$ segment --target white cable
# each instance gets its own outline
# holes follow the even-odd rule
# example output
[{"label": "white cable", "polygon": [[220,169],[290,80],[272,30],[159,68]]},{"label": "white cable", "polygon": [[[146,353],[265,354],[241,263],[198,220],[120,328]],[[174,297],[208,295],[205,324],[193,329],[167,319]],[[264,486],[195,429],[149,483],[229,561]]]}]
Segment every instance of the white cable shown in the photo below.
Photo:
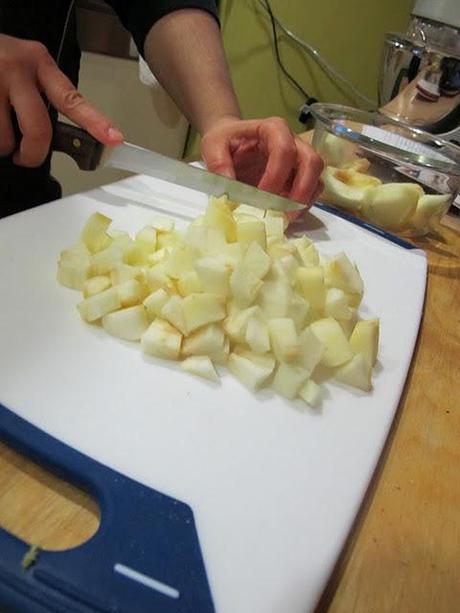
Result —
[{"label": "white cable", "polygon": [[[303,40],[290,30],[273,14],[274,21],[281,30],[290,38],[306,51],[319,65],[325,72],[347,87],[357,97],[373,108],[377,108],[375,102],[365,96],[345,77],[329,64],[313,46]],[[269,12],[265,0],[258,0],[265,13],[269,14]]]}]

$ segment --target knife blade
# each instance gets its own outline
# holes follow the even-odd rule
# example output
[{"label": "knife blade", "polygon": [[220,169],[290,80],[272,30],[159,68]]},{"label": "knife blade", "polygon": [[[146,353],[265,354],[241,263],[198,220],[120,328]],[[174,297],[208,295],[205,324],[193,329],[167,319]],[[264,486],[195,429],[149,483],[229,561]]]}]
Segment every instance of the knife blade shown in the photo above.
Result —
[{"label": "knife blade", "polygon": [[262,209],[268,209],[286,212],[306,208],[301,204],[291,201],[284,197],[260,190],[250,185],[209,172],[202,168],[196,167],[135,145],[126,142],[111,149],[105,148],[102,164],[108,167],[112,167],[150,176],[218,197],[226,194],[230,200],[247,204]]},{"label": "knife blade", "polygon": [[218,197],[226,194],[232,200],[262,209],[269,209],[285,212],[305,209],[304,205],[275,194],[269,193],[247,184],[212,173],[202,169],[135,145],[125,142],[113,148],[105,147],[83,129],[61,122],[57,122],[53,138],[53,149],[67,153],[73,157],[81,169],[93,170],[99,167],[112,167],[139,174],[144,174]]}]

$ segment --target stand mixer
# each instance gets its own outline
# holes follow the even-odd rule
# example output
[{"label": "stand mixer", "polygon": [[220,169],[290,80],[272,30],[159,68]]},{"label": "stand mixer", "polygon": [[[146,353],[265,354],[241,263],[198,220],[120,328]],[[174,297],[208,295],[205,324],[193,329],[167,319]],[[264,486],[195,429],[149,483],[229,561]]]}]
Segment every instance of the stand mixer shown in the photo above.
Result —
[{"label": "stand mixer", "polygon": [[414,7],[408,29],[405,35],[390,33],[386,35],[385,40],[379,87],[380,112],[394,120],[419,129],[435,134],[460,146],[460,0],[417,0]]}]

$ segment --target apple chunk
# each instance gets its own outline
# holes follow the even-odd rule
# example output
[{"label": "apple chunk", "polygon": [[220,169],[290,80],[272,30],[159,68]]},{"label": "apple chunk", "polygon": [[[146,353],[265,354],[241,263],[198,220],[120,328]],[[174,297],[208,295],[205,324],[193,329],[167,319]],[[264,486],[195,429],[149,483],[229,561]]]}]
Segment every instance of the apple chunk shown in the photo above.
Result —
[{"label": "apple chunk", "polygon": [[371,320],[362,320],[357,322],[349,339],[350,345],[354,353],[360,353],[367,359],[370,365],[375,365],[377,357],[379,341],[379,319],[373,319]]},{"label": "apple chunk", "polygon": [[172,326],[167,321],[157,318],[150,325],[141,337],[141,344],[142,350],[146,353],[160,358],[172,360],[178,360],[180,353],[182,339],[182,335]]},{"label": "apple chunk", "polygon": [[106,314],[102,319],[102,326],[108,333],[114,336],[125,340],[134,341],[139,340],[149,325],[145,309],[142,305],[138,305]]},{"label": "apple chunk", "polygon": [[189,333],[207,324],[219,321],[224,319],[226,315],[225,298],[220,295],[207,293],[201,294],[191,294],[183,299],[182,308],[185,320],[185,325]]},{"label": "apple chunk", "polygon": [[300,349],[299,340],[293,319],[288,318],[276,318],[269,320],[268,325],[271,343],[276,357],[281,362],[292,362],[298,359]]},{"label": "apple chunk", "polygon": [[193,356],[185,359],[181,364],[181,368],[185,371],[214,382],[219,382],[220,378],[211,360],[206,356]]},{"label": "apple chunk", "polygon": [[77,307],[83,320],[90,322],[96,321],[108,313],[120,309],[122,305],[118,294],[115,288],[110,288],[106,290],[89,297],[85,299],[77,305]]},{"label": "apple chunk", "polygon": [[334,319],[329,317],[315,321],[311,325],[311,330],[324,346],[325,350],[320,362],[329,367],[337,366],[351,359],[353,355],[349,342],[338,322]]},{"label": "apple chunk", "polygon": [[341,382],[366,392],[370,391],[372,386],[371,381],[372,367],[366,358],[360,353],[358,353],[348,362],[337,369],[335,373],[335,378]]},{"label": "apple chunk", "polygon": [[290,400],[294,399],[297,395],[300,389],[307,379],[309,375],[308,371],[296,365],[281,363],[278,367],[272,383],[273,389],[281,395]]},{"label": "apple chunk", "polygon": [[236,353],[230,353],[227,364],[228,368],[237,379],[252,391],[256,391],[261,388],[266,381],[270,376],[275,366],[275,359],[270,356],[260,356],[254,355],[251,360],[251,352],[246,352],[244,356]]}]

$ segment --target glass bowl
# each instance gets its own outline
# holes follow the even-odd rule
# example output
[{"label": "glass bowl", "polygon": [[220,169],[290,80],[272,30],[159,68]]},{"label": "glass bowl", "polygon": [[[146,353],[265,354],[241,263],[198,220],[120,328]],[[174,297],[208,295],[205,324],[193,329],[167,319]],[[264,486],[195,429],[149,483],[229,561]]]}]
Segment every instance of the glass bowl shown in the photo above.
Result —
[{"label": "glass bowl", "polygon": [[444,215],[457,197],[460,187],[460,147],[417,129],[404,126],[377,112],[371,113],[340,105],[316,103],[310,107],[315,120],[312,144],[326,164],[322,177],[325,188],[318,201],[344,210],[385,230],[408,236],[426,235]]}]

